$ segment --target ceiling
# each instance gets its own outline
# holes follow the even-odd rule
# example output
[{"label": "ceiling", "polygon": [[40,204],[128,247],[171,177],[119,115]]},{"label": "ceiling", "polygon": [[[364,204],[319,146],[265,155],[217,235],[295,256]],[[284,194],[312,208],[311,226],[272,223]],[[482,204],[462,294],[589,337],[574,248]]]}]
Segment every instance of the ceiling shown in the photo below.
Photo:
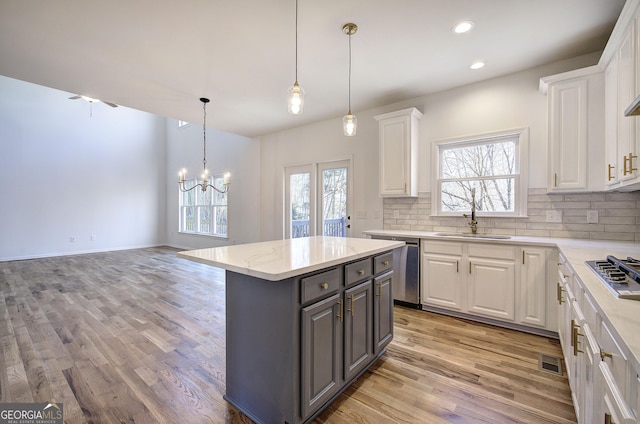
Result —
[{"label": "ceiling", "polygon": [[[352,112],[373,108],[603,49],[625,2],[619,0],[299,0],[298,53],[298,81],[306,92],[304,115],[289,115],[286,108],[286,92],[295,80],[295,0],[88,0],[25,1],[0,0],[0,74],[65,91],[60,101],[68,101],[66,93],[81,94],[171,118],[201,123],[203,118],[200,97],[209,97],[207,125],[224,131],[251,137],[344,115],[347,111],[348,67],[348,36],[341,31],[343,24],[354,21],[360,29],[352,38]],[[452,27],[461,20],[475,20],[475,29],[464,35],[453,34]],[[468,68],[476,60],[487,62],[484,68],[473,71]],[[105,107],[104,114],[115,110]]]}]

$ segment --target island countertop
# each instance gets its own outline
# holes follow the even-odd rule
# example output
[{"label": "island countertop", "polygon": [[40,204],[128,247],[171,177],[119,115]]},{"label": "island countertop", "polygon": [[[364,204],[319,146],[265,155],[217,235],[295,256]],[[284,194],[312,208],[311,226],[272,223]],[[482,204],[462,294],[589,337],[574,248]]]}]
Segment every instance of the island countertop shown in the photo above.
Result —
[{"label": "island countertop", "polygon": [[249,275],[271,281],[277,281],[340,264],[404,246],[404,242],[397,241],[321,236],[310,237],[269,241],[179,252],[178,257],[214,266],[242,274]]}]

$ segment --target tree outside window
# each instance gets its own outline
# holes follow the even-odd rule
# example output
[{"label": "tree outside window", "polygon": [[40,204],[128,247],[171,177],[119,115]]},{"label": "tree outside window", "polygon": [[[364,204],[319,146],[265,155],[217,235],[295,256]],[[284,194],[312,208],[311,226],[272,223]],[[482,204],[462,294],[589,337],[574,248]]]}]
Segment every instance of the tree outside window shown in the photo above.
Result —
[{"label": "tree outside window", "polygon": [[476,212],[481,215],[521,215],[522,196],[526,197],[526,188],[522,191],[520,170],[521,154],[520,133],[458,142],[451,142],[438,144],[439,169],[438,184],[439,199],[438,214],[460,214],[470,212],[472,204],[472,190],[475,189],[475,204]]}]

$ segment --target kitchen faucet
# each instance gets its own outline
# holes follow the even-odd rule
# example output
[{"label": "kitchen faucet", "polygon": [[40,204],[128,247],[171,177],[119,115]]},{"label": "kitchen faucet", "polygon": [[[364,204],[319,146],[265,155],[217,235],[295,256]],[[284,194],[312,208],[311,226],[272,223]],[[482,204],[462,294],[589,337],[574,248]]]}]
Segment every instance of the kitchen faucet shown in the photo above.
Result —
[{"label": "kitchen faucet", "polygon": [[[471,205],[471,214],[470,218],[471,218],[468,224],[470,227],[473,234],[477,233],[477,223],[475,215],[476,213],[475,192],[475,188],[472,188],[471,191],[472,200]],[[462,214],[465,218],[469,218],[470,217],[466,214]]]}]

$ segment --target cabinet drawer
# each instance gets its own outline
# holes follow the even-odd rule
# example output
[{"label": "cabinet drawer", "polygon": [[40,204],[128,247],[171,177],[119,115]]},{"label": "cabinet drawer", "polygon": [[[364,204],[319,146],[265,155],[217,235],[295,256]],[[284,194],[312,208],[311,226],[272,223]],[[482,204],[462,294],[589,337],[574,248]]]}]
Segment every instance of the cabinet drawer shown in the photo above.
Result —
[{"label": "cabinet drawer", "polygon": [[338,269],[336,268],[314,275],[306,277],[301,280],[301,294],[302,298],[300,302],[304,303],[319,298],[332,292],[339,288],[340,274]]},{"label": "cabinet drawer", "polygon": [[374,257],[374,274],[377,275],[382,273],[390,269],[392,269],[393,265],[393,252],[389,252],[384,254]]},{"label": "cabinet drawer", "polygon": [[371,259],[367,258],[367,259],[352,263],[345,266],[345,285],[347,286],[358,282],[366,279],[370,277],[372,273],[372,264]]},{"label": "cabinet drawer", "polygon": [[627,400],[627,379],[628,375],[627,364],[627,359],[622,350],[616,341],[614,336],[606,322],[602,321],[600,325],[600,343],[602,361],[607,365],[620,392],[625,400]]},{"label": "cabinet drawer", "polygon": [[514,260],[517,256],[516,252],[517,248],[513,246],[501,245],[492,245],[484,243],[469,243],[468,248],[468,256],[473,257],[480,257],[496,259],[505,259]]},{"label": "cabinet drawer", "polygon": [[449,255],[463,255],[463,247],[462,243],[456,242],[449,242],[426,240],[423,239],[422,243],[424,247],[423,248],[423,253],[451,254]]}]

